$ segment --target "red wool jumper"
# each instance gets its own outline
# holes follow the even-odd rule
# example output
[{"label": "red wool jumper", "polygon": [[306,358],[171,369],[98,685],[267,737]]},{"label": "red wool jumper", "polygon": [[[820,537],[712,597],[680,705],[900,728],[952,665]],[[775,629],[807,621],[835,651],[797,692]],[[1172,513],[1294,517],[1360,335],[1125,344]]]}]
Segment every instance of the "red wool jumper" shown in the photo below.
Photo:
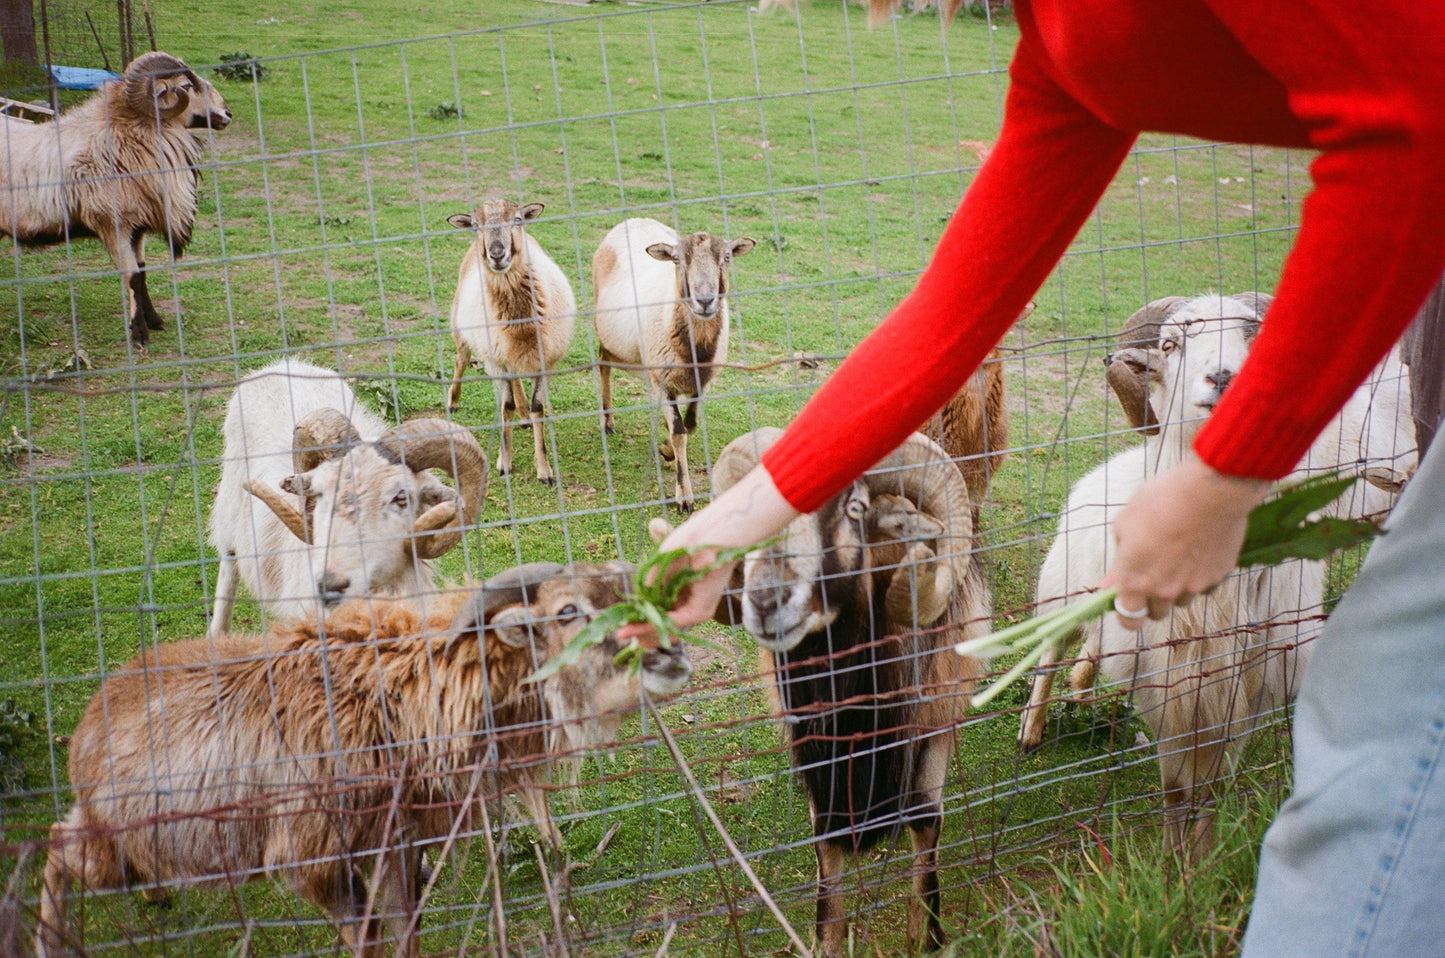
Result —
[{"label": "red wool jumper", "polygon": [[1112,180],[1140,131],[1175,133],[1213,140],[1319,150],[1294,247],[1288,255],[1268,317],[1247,361],[1194,443],[1203,461],[1225,474],[1266,479],[1283,477],[1400,334],[1445,266],[1445,1],[1382,0],[1370,5],[1304,0],[1019,0],[1015,8],[1020,31],[1000,138],[950,222],[917,286],[833,375],[761,461],[785,498],[801,512],[815,509],[896,446],[944,403],[981,362],[1056,265]]}]

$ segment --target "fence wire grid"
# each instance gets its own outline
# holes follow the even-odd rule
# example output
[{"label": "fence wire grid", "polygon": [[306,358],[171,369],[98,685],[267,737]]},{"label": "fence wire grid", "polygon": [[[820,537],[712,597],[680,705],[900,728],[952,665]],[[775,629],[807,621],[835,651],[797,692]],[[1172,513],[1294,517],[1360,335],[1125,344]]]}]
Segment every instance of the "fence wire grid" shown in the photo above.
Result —
[{"label": "fence wire grid", "polygon": [[[592,256],[610,228],[633,216],[752,245],[731,262],[729,352],[706,391],[686,450],[699,505],[711,496],[723,447],[754,428],[785,425],[851,349],[907,293],[997,134],[1016,29],[1006,13],[981,7],[944,31],[933,13],[904,14],[870,30],[860,9],[831,3],[762,12],[742,1],[576,5],[509,0],[478,16],[486,27],[431,35],[425,17],[391,13],[373,41],[311,49],[312,15],[282,7],[189,16],[155,5],[159,43],[216,85],[235,117],[226,130],[204,130],[194,240],[178,260],[153,236],[145,269],[163,326],[142,350],[127,341],[128,294],[101,244],[89,238],[36,249],[3,239],[4,396],[0,414],[0,600],[9,666],[0,677],[0,844],[11,942],[38,933],[47,857],[115,879],[72,888],[64,945],[85,954],[298,955],[344,951],[327,910],[287,889],[325,887],[351,941],[370,933],[431,955],[782,954],[813,946],[817,850],[866,845],[842,816],[820,846],[789,737],[810,728],[819,777],[846,791],[866,770],[911,777],[934,741],[944,750],[937,858],[945,941],[1003,902],[1022,902],[1085,846],[1137,833],[1139,848],[1208,830],[1209,812],[1166,818],[1159,753],[1197,762],[1196,779],[1238,799],[1276,801],[1288,786],[1288,712],[1277,706],[1359,555],[1264,576],[1269,618],[1243,600],[1163,633],[1165,659],[1071,644],[1052,669],[1056,688],[1032,749],[1018,747],[1028,682],[975,711],[952,671],[959,622],[977,631],[1027,618],[1071,488],[1108,459],[1100,490],[1137,484],[1152,450],[1109,392],[1104,364],[1127,317],[1155,298],[1271,289],[1297,223],[1308,155],[1158,136],[1143,136],[1087,226],[995,357],[1005,384],[1006,449],[972,515],[937,517],[977,531],[965,554],[921,533],[876,562],[869,581],[901,577],[915,607],[938,561],[976,567],[986,602],[904,629],[867,620],[860,649],[775,662],[743,627],[703,626],[680,688],[654,660],[638,682],[599,651],[537,686],[519,681],[623,587],[590,565],[532,571],[558,581],[511,626],[479,583],[520,564],[638,562],[657,516],[679,522],[666,419],[633,367],[613,376],[615,431],[604,430]],[[525,419],[517,420],[510,472],[499,471],[504,415],[485,370],[465,363],[458,406],[447,403],[456,357],[450,314],[472,233],[448,222],[492,199],[544,206],[525,225],[576,294],[575,332],[545,376],[541,466]],[[446,447],[349,532],[337,515],[368,514],[369,474],[404,468],[380,456],[334,497],[291,481],[294,415],[316,382],[261,378],[246,444],[226,446],[227,405],[247,375],[287,357],[340,375],[321,382],[359,430],[316,439],[321,452],[363,457],[368,441],[407,421]],[[884,841],[846,858],[840,883],[857,955],[903,950],[913,881],[929,864],[908,838],[928,810],[897,800],[872,814]],[[297,524],[241,553],[240,564],[295,570],[258,603],[254,575],[238,589],[229,636],[205,637],[227,567],[210,533],[214,518],[257,537],[274,514],[238,482],[276,483]],[[427,570],[412,571],[411,550],[441,549],[416,517],[465,486],[461,432],[488,460],[484,500]],[[1367,465],[1404,469],[1406,419],[1379,429]],[[1398,365],[1382,370],[1361,408],[1410,410]],[[365,593],[365,580],[401,596],[330,609],[316,626],[317,593]],[[1144,713],[1164,699],[1186,715],[1168,743]],[[836,693],[822,705],[790,707],[805,673]],[[249,42],[259,80],[215,67]],[[1390,505],[1362,485],[1348,508],[1363,513]],[[898,722],[906,748],[857,731]],[[1081,539],[1105,535],[1098,515],[1071,529]],[[1014,663],[1007,657],[982,669],[984,682]],[[56,832],[78,800],[91,810]]]}]

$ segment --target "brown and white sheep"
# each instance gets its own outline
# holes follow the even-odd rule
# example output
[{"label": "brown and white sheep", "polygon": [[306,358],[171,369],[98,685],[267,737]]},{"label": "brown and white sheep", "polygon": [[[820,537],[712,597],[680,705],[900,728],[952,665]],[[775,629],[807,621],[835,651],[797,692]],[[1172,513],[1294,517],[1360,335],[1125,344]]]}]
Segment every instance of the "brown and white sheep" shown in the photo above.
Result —
[{"label": "brown and white sheep", "polygon": [[[852,486],[816,511],[791,522],[778,542],[748,554],[733,579],[740,592],[718,616],[737,617],[763,649],[762,662],[811,809],[818,869],[817,934],[822,956],[840,958],[846,953],[847,917],[841,885],[846,856],[864,851],[906,825],[913,845],[914,896],[909,905],[908,937],[912,945],[942,946],[937,858],[942,792],[958,726],[966,717],[978,664],[953,652],[954,643],[986,632],[992,603],[972,551],[972,505],[962,476],[939,446],[917,433]],[[712,480],[719,491],[730,487],[751,469],[782,431],[768,428],[743,435],[726,446],[716,461]]]},{"label": "brown and white sheep", "polygon": [[120,79],[107,84],[98,94],[49,123],[35,124],[0,116],[0,236],[10,236],[23,245],[50,245],[81,237],[96,237],[104,244],[121,275],[126,292],[130,338],[138,347],[147,344],[150,330],[165,328],[147,290],[144,245],[148,232],[164,236],[177,259],[190,242],[197,211],[198,169],[204,143],[197,130],[226,128],[233,117],[219,92],[178,58],[153,51],[133,60]]},{"label": "brown and white sheep", "polygon": [[481,801],[518,789],[544,822],[548,754],[560,740],[587,747],[608,739],[643,689],[665,695],[684,684],[691,670],[680,648],[649,651],[638,675],[612,661],[621,646],[612,637],[538,684],[524,682],[626,588],[631,567],[615,561],[601,566],[537,564],[507,571],[477,589],[449,593],[422,613],[414,603],[357,600],[328,617],[323,628],[312,620],[263,634],[160,644],[109,676],[87,707],[70,741],[69,770],[76,801],[67,818],[52,827],[37,939],[39,956],[56,956],[80,944],[65,920],[73,882],[93,891],[145,885],[239,885],[271,874],[332,918],[353,955],[380,956],[389,942],[398,954],[416,956],[419,855],[424,844],[448,835],[458,817],[471,823],[473,788]]},{"label": "brown and white sheep", "polygon": [[732,260],[750,251],[756,242],[748,237],[729,241],[701,232],[684,237],[655,219],[631,218],[611,228],[593,256],[594,324],[598,340],[603,429],[609,434],[615,430],[611,386],[614,365],[637,367],[645,379],[651,400],[662,407],[669,436],[658,443],[659,453],[676,466],[675,498],[680,511],[690,512],[695,500],[687,457],[687,436],[697,425],[701,396],[719,366],[726,362],[729,331],[728,295]]},{"label": "brown and white sheep", "polygon": [[[479,515],[487,484],[487,458],[468,430],[446,420],[423,418],[390,428],[359,401],[336,371],[287,358],[245,376],[231,397],[225,420],[222,470],[210,519],[210,541],[221,557],[208,636],[228,630],[240,579],[271,618],[281,621],[314,616],[319,608],[356,596],[421,596],[436,590],[431,562],[455,546]],[[455,477],[455,491],[430,473],[437,468]]]},{"label": "brown and white sheep", "polygon": [[[474,230],[475,236],[462,262],[449,319],[456,348],[454,374],[447,395],[448,410],[454,414],[460,406],[463,377],[476,355],[492,382],[503,427],[501,452],[496,463],[499,474],[511,472],[511,422],[515,415],[528,420],[533,431],[535,460],[538,480],[550,484],[556,480],[546,449],[544,417],[546,411],[548,374],[563,358],[572,340],[577,308],[574,294],[565,274],[526,230],[525,224],[537,218],[545,207],[540,203],[518,204],[508,199],[490,198],[470,214],[453,214],[447,221],[456,228]],[[529,401],[522,380],[530,376],[534,382]]]}]

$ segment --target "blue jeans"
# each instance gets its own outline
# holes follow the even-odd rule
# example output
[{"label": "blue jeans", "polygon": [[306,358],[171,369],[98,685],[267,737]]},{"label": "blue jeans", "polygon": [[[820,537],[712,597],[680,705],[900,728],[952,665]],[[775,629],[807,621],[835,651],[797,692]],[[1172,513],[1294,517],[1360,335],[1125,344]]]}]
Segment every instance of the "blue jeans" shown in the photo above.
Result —
[{"label": "blue jeans", "polygon": [[1418,958],[1445,955],[1445,774],[1441,751],[1445,741],[1445,442],[1437,439],[1391,515],[1388,533],[1374,544],[1359,575],[1325,625],[1301,687],[1294,720],[1295,789],[1265,836],[1253,907],[1242,951],[1245,958],[1289,956]]}]

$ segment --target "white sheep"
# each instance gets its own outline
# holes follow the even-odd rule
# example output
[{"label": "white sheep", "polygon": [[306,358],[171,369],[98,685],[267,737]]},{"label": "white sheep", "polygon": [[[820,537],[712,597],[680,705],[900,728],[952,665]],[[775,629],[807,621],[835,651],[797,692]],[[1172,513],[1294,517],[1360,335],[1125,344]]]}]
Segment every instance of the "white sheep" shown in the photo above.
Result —
[{"label": "white sheep", "polygon": [[[294,359],[285,359],[245,376],[230,399],[225,420],[222,471],[210,520],[210,541],[221,557],[209,635],[217,636],[229,628],[239,577],[272,619],[289,620],[315,615],[318,601],[328,606],[353,595],[420,596],[436,590],[430,563],[460,541],[464,529],[474,524],[485,494],[488,460],[469,431],[440,419],[419,419],[391,428],[365,407],[336,372]],[[442,469],[456,478],[455,492],[430,474],[430,469]]]},{"label": "white sheep", "polygon": [[[1138,634],[1123,629],[1112,615],[1083,627],[1084,650],[1069,679],[1076,692],[1090,688],[1099,674],[1109,683],[1131,689],[1134,706],[1155,735],[1164,794],[1167,842],[1200,855],[1212,840],[1212,814],[1198,805],[1243,746],[1261,716],[1290,700],[1310,653],[1324,602],[1324,563],[1289,562],[1277,567],[1236,572],[1212,592],[1175,609],[1168,621],[1146,623]],[[1119,363],[1143,380],[1141,388],[1117,390],[1133,423],[1151,430],[1145,444],[1114,455],[1076,482],[1062,511],[1058,531],[1039,573],[1037,612],[1044,613],[1097,587],[1113,556],[1110,522],[1148,477],[1181,462],[1203,422],[1244,360],[1269,298],[1258,295],[1227,297],[1212,295],[1155,304],[1146,326],[1132,331],[1139,341],[1111,354],[1111,375]],[[1375,457],[1392,470],[1413,466],[1413,451],[1396,443],[1398,404],[1393,400],[1371,407],[1368,383],[1310,452],[1310,467],[1362,470]],[[1052,670],[1063,649],[1052,649],[1039,666],[1020,730],[1020,745],[1032,749],[1042,742]],[[1339,508],[1359,511],[1380,502],[1362,491]],[[1128,409],[1130,393],[1147,396],[1148,409]],[[1389,374],[1383,366],[1372,378],[1375,395],[1386,392],[1380,378]],[[1187,819],[1196,810],[1200,821],[1191,837]]]},{"label": "white sheep", "polygon": [[[544,210],[543,203],[518,204],[507,199],[490,198],[470,214],[453,214],[447,221],[455,227],[476,232],[461,265],[450,320],[456,351],[454,374],[447,395],[448,410],[455,414],[460,404],[463,377],[475,356],[480,358],[485,374],[492,379],[498,408],[503,424],[502,447],[495,466],[501,475],[511,472],[511,421],[516,414],[529,421],[533,432],[537,478],[548,485],[556,481],[544,439],[548,374],[565,355],[573,335],[577,310],[575,296],[565,274],[524,227]],[[529,401],[521,379],[533,378],[532,394]]]},{"label": "white sheep", "polygon": [[218,91],[178,59],[155,51],[133,60],[119,80],[107,84],[100,93],[48,123],[36,124],[0,116],[0,236],[10,236],[23,245],[48,245],[93,235],[104,244],[121,275],[127,297],[130,338],[138,347],[147,344],[150,330],[165,327],[150,298],[146,281],[144,247],[147,232],[165,236],[174,257],[179,257],[189,243],[197,211],[198,164],[204,143],[196,131],[225,129],[233,116]]},{"label": "white sheep", "polygon": [[36,942],[39,958],[68,953],[67,909],[74,882],[91,891],[172,884],[238,886],[271,874],[333,919],[353,956],[381,956],[388,941],[399,955],[417,956],[420,853],[459,825],[471,829],[477,804],[518,789],[544,824],[551,753],[561,741],[588,747],[610,740],[627,709],[637,708],[640,686],[656,696],[670,694],[686,682],[691,670],[680,646],[645,653],[639,674],[613,661],[620,647],[613,637],[535,685],[524,681],[538,666],[559,653],[599,611],[616,602],[630,580],[631,567],[615,562],[600,566],[535,564],[507,571],[477,589],[448,593],[423,612],[415,604],[372,600],[348,603],[319,626],[315,619],[259,634],[162,643],[105,678],[70,739],[69,775],[76,802],[65,820],[52,826]]},{"label": "white sheep", "polygon": [[696,426],[701,398],[718,367],[726,362],[729,330],[728,294],[731,262],[751,250],[756,241],[744,237],[731,242],[700,232],[684,237],[655,219],[631,218],[611,228],[593,256],[593,280],[596,309],[594,323],[598,340],[603,429],[609,434],[615,430],[610,379],[614,365],[641,367],[652,402],[662,407],[670,436],[657,444],[661,456],[675,463],[675,498],[680,510],[690,512],[695,502],[687,458],[687,436]]}]

